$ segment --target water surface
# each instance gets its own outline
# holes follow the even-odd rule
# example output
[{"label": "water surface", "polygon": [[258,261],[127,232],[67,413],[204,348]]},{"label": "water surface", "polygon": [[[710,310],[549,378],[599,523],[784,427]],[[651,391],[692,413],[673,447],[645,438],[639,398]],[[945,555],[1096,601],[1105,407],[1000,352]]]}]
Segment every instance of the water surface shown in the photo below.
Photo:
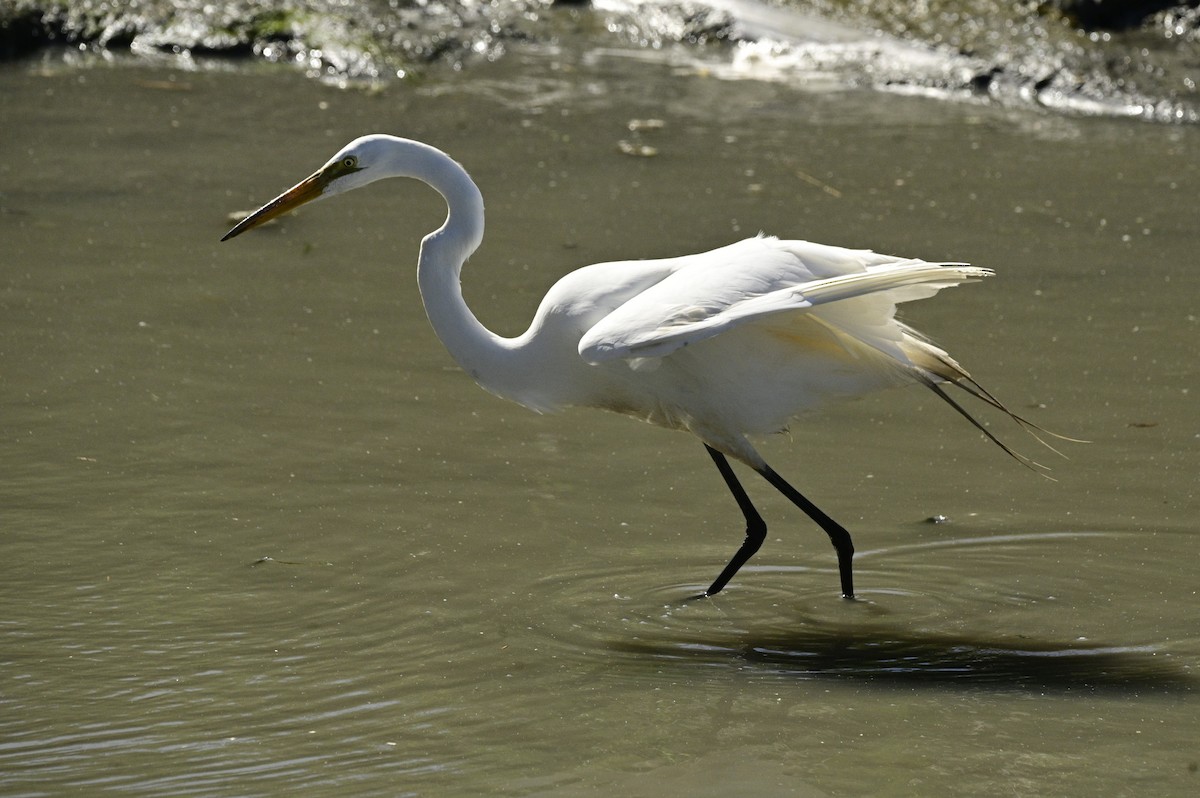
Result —
[{"label": "water surface", "polygon": [[[52,59],[0,70],[0,111],[8,122],[0,168],[0,376],[2,388],[0,784],[6,794],[640,795],[1193,794],[1197,784],[1196,624],[1197,322],[1197,130],[960,105],[852,91],[806,92],[778,84],[720,81],[612,53],[567,47],[525,50],[464,76],[450,71],[378,91],[337,91],[281,69],[198,72],[115,63],[68,67]],[[422,138],[447,149],[475,175],[489,203],[489,237],[465,271],[466,297],[494,330],[519,333],[546,287],[569,268],[603,259],[695,252],[757,231],[993,267],[999,276],[906,308],[907,319],[945,345],[983,383],[1043,426],[1093,441],[1058,458],[995,417],[992,428],[1052,467],[1053,483],[1010,461],[932,396],[897,390],[831,409],[762,444],[767,459],[856,535],[860,601],[839,600],[834,557],[823,535],[758,483],[748,482],[772,526],[765,549],[717,599],[683,602],[714,577],[741,537],[739,516],[697,441],[617,417],[583,410],[542,418],[477,390],[442,350],[422,314],[412,272],[418,239],[442,218],[436,195],[419,185],[380,184],[222,245],[228,213],[253,207],[308,173],[353,136],[376,129]],[[629,157],[629,144],[653,146],[656,157]],[[653,118],[664,124],[631,132],[629,120]]]}]

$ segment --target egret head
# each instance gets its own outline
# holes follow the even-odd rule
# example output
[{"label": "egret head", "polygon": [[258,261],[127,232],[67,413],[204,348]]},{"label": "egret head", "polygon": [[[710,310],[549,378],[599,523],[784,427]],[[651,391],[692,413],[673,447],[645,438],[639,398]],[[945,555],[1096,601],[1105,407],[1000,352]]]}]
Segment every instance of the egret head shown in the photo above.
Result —
[{"label": "egret head", "polygon": [[309,202],[357,188],[389,175],[379,167],[384,151],[381,140],[386,137],[372,135],[359,138],[344,147],[323,166],[310,176],[286,191],[242,220],[220,239],[225,241]]}]

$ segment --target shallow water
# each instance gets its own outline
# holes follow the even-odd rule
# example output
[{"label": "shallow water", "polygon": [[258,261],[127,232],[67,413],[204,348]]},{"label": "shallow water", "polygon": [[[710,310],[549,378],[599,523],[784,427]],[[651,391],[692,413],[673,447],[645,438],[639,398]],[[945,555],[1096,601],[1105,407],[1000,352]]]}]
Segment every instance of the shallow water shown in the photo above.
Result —
[{"label": "shallow water", "polygon": [[[929,100],[715,80],[619,53],[575,49],[568,43],[378,91],[337,91],[278,68],[204,73],[123,63],[23,64],[0,70],[0,111],[8,122],[0,167],[2,428],[0,782],[6,795],[119,792],[124,794],[627,795],[1193,794],[1197,784],[1196,487],[1200,442],[1196,353],[1198,130],[940,104]],[[994,418],[993,429],[1052,467],[1053,483],[1010,461],[934,398],[897,390],[831,409],[762,444],[767,459],[856,535],[859,602],[838,599],[835,560],[824,536],[758,483],[747,482],[772,526],[764,551],[713,601],[683,601],[710,581],[741,539],[740,518],[698,442],[614,416],[581,411],[543,418],[488,396],[455,368],[424,320],[411,271],[419,237],[441,220],[437,198],[421,186],[379,185],[221,245],[229,213],[253,207],[308,173],[351,137],[377,129],[436,142],[468,166],[489,200],[489,237],[464,274],[468,299],[494,330],[520,332],[545,288],[570,267],[604,259],[695,251],[764,229],[771,233],[995,267],[1000,276],[907,307],[907,319],[945,345],[984,384],[1044,426],[1094,442],[1062,445],[1064,461]],[[656,147],[655,158],[623,155],[621,143]],[[665,125],[632,133],[626,123],[650,117]]]}]

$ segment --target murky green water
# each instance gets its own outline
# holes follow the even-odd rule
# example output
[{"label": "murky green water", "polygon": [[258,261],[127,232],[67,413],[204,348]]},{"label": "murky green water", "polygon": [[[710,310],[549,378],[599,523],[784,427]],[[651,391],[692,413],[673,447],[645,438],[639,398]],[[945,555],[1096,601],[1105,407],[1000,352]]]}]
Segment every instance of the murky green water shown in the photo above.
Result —
[{"label": "murky green water", "polygon": [[[285,70],[198,73],[124,65],[15,65],[0,71],[0,231],[0,541],[0,784],[7,795],[97,794],[308,795],[1192,795],[1200,783],[1195,478],[1200,460],[1196,316],[1200,131],[938,104],[929,100],[712,80],[614,54],[588,56],[567,46],[371,93],[324,88]],[[763,445],[767,458],[856,534],[860,602],[838,599],[834,557],[825,537],[760,484],[748,483],[773,525],[764,550],[715,601],[681,602],[710,581],[741,538],[740,518],[698,442],[598,412],[539,417],[488,396],[454,368],[423,318],[412,272],[418,239],[442,218],[436,196],[419,185],[381,184],[223,245],[227,214],[271,198],[357,134],[377,130],[424,138],[453,153],[475,175],[489,202],[489,238],[465,271],[466,295],[486,323],[509,334],[523,329],[543,290],[568,268],[602,259],[699,251],[757,231],[992,266],[1001,276],[909,307],[908,319],[946,345],[983,383],[1046,426],[1095,441],[1047,458],[1057,483],[1028,473],[919,391],[885,393],[834,409]],[[621,140],[657,147],[655,158],[622,155]],[[630,133],[629,119],[661,118],[664,128]],[[1028,453],[1037,444],[993,421]]]}]

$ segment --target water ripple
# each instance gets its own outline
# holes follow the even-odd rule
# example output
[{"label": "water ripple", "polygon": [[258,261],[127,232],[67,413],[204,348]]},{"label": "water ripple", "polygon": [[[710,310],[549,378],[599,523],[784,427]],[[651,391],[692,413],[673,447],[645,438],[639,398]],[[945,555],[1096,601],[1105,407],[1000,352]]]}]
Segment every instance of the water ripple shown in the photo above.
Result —
[{"label": "water ripple", "polygon": [[[1051,583],[1064,593],[1060,559],[1068,553],[1082,560],[1090,581],[1118,563],[1094,562],[1091,553],[1077,551],[1079,541],[1120,537],[1120,532],[1053,531],[952,537],[908,542],[862,551],[858,558],[861,592],[854,602],[835,598],[833,570],[770,564],[747,567],[727,590],[713,598],[692,600],[705,583],[654,580],[654,575],[637,564],[544,576],[537,591],[560,596],[566,620],[544,643],[558,658],[607,662],[600,678],[655,677],[675,680],[704,674],[777,679],[849,679],[875,684],[932,684],[1026,690],[1193,690],[1197,685],[1181,651],[1196,641],[1107,641],[1078,632],[1089,629],[1078,618],[1094,616],[1094,608],[1081,597],[1051,595],[1040,588]],[[706,573],[698,557],[670,564],[669,572]]]}]

